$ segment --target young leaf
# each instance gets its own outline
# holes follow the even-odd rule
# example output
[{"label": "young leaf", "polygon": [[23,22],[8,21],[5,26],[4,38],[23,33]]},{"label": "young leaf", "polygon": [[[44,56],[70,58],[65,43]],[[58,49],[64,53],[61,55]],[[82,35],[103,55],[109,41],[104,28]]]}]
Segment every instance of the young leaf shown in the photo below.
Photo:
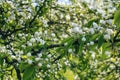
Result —
[{"label": "young leaf", "polygon": [[30,65],[30,66],[26,68],[23,74],[23,80],[27,80],[32,79],[30,78],[34,75],[32,74],[35,74],[35,67]]},{"label": "young leaf", "polygon": [[100,48],[104,42],[104,38],[103,35],[101,35],[98,40],[98,48]]},{"label": "young leaf", "polygon": [[114,15],[114,22],[112,23],[116,24],[117,27],[120,27],[120,10],[117,10]]}]

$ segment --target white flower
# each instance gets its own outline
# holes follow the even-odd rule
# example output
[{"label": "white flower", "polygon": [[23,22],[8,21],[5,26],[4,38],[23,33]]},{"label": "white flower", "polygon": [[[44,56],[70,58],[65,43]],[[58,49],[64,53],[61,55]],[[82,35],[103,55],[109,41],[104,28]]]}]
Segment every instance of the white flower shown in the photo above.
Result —
[{"label": "white flower", "polygon": [[51,36],[54,37],[55,37],[55,33],[52,33]]},{"label": "white flower", "polygon": [[89,28],[85,27],[82,29],[85,31],[89,31]]},{"label": "white flower", "polygon": [[48,57],[49,58],[53,55],[49,54]]},{"label": "white flower", "polygon": [[34,43],[35,42],[35,38],[31,38],[30,41],[30,42]]},{"label": "white flower", "polygon": [[84,33],[82,29],[80,29],[79,32],[79,34],[83,34]]},{"label": "white flower", "polygon": [[62,33],[62,38],[67,38],[67,35],[63,34]]},{"label": "white flower", "polygon": [[48,61],[48,58],[44,59],[47,61]]},{"label": "white flower", "polygon": [[110,19],[106,21],[107,23],[111,25],[113,20],[111,19]]},{"label": "white flower", "polygon": [[39,32],[35,32],[35,36],[37,37],[41,35],[40,34]]},{"label": "white flower", "polygon": [[28,64],[32,64],[32,60],[28,59]]},{"label": "white flower", "polygon": [[66,15],[66,20],[70,20],[70,15]]},{"label": "white flower", "polygon": [[94,28],[98,28],[99,27],[97,23],[93,22],[93,26]]},{"label": "white flower", "polygon": [[59,40],[56,38],[53,39],[55,42]]},{"label": "white flower", "polygon": [[27,53],[27,56],[31,56],[31,53]]},{"label": "white flower", "polygon": [[65,46],[69,44],[67,42],[63,44],[65,45]]},{"label": "white flower", "polygon": [[38,56],[41,57],[42,57],[42,53],[39,53]]},{"label": "white flower", "polygon": [[93,28],[89,28],[91,29],[89,30],[91,34],[94,34],[95,32]]},{"label": "white flower", "polygon": [[103,20],[100,20],[101,25],[102,24],[103,24],[107,23]]},{"label": "white flower", "polygon": [[106,31],[109,35],[113,34],[113,30],[111,29],[107,29]]},{"label": "white flower", "polygon": [[80,26],[76,23],[72,23],[70,24],[74,27],[78,27]]},{"label": "white flower", "polygon": [[32,46],[32,43],[28,43],[28,46]]},{"label": "white flower", "polygon": [[25,45],[21,45],[22,49],[23,48],[27,47]]},{"label": "white flower", "polygon": [[44,33],[45,34],[49,33],[45,30]]},{"label": "white flower", "polygon": [[34,59],[36,60],[34,61],[39,61],[41,59],[38,57]]},{"label": "white flower", "polygon": [[76,33],[80,32],[79,31],[79,27],[74,27],[72,31]]},{"label": "white flower", "polygon": [[41,42],[42,39],[39,37],[36,38],[37,42]]},{"label": "white flower", "polygon": [[42,65],[42,63],[39,62],[38,65],[40,68]]},{"label": "white flower", "polygon": [[62,67],[63,66],[59,63],[57,63],[58,67]]},{"label": "white flower", "polygon": [[95,58],[95,53],[91,53],[93,54],[91,55],[94,60]]},{"label": "white flower", "polygon": [[106,40],[110,39],[110,35],[109,34],[105,34],[104,37],[105,41]]},{"label": "white flower", "polygon": [[19,33],[18,36],[21,37],[22,35],[23,34]]},{"label": "white flower", "polygon": [[101,14],[105,14],[105,12],[101,9],[97,9],[97,12]]},{"label": "white flower", "polygon": [[12,56],[11,54],[11,58],[14,59],[17,57],[13,55]]},{"label": "white flower", "polygon": [[25,53],[22,51],[20,51],[19,54],[21,54],[21,55]]},{"label": "white flower", "polygon": [[45,43],[45,41],[43,40],[41,40],[41,44],[44,45]]},{"label": "white flower", "polygon": [[83,36],[82,41],[86,41],[86,38],[84,37]]},{"label": "white flower", "polygon": [[111,53],[112,52],[106,51],[105,54],[109,56]]},{"label": "white flower", "polygon": [[22,61],[21,60],[20,56],[18,59],[17,57],[18,62]]},{"label": "white flower", "polygon": [[66,64],[64,65],[69,65],[69,61],[68,60],[64,62]]},{"label": "white flower", "polygon": [[68,49],[68,52],[71,53],[72,51],[72,49]]},{"label": "white flower", "polygon": [[90,45],[94,45],[94,42],[92,41],[90,41]]},{"label": "white flower", "polygon": [[24,35],[27,37],[28,35],[29,34]]},{"label": "white flower", "polygon": [[87,43],[87,46],[91,45],[89,44],[91,43]]},{"label": "white flower", "polygon": [[47,68],[50,68],[50,66],[51,65],[47,64]]}]

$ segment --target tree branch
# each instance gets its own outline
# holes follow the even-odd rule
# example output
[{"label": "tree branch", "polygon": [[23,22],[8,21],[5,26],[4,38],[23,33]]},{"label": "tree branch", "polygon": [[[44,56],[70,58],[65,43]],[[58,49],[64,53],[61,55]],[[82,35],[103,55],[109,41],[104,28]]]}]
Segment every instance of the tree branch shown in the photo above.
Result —
[{"label": "tree branch", "polygon": [[41,47],[39,50],[36,51],[32,50],[34,51],[30,54],[35,55],[36,55],[41,52],[41,51],[45,49],[49,49],[59,47],[63,47],[65,45],[63,44],[51,44],[53,45],[49,45],[45,47]]},{"label": "tree branch", "polygon": [[16,66],[15,64],[14,66],[17,76],[18,80],[21,80],[21,76],[20,71]]}]

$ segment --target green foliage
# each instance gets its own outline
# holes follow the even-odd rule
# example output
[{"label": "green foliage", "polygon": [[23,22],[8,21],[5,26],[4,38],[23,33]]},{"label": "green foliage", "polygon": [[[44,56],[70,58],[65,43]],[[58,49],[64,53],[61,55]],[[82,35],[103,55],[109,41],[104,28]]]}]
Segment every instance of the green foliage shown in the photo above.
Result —
[{"label": "green foliage", "polygon": [[105,41],[103,35],[103,34],[99,37],[98,42],[98,48],[100,48],[104,42]]},{"label": "green foliage", "polygon": [[23,76],[23,80],[33,80],[35,75],[35,66],[31,66],[31,65],[27,67],[26,68],[24,71]]},{"label": "green foliage", "polygon": [[120,50],[120,33],[119,29],[120,25],[120,15],[119,4],[117,1],[103,0],[92,0],[94,1],[86,0],[68,0],[71,2],[66,2],[62,1],[62,2],[55,0],[40,0],[42,1],[36,0],[2,0],[0,3],[0,80],[17,80],[15,79],[22,80],[102,80],[100,79],[107,80],[119,80],[119,72],[116,71],[120,69],[120,56],[119,52]]},{"label": "green foliage", "polygon": [[114,15],[114,23],[117,27],[118,29],[120,26],[120,10],[117,10]]}]

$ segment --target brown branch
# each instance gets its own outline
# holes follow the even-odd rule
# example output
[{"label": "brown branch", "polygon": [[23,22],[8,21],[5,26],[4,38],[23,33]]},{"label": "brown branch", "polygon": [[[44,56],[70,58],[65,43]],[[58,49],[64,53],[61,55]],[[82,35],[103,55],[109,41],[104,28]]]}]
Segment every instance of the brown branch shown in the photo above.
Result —
[{"label": "brown branch", "polygon": [[[17,32],[21,30],[25,30],[27,28],[31,28],[33,23],[35,20],[39,15],[39,14],[43,7],[45,7],[46,3],[46,0],[43,4],[43,6],[40,6],[38,10],[32,19],[30,20],[29,25],[21,28],[15,29],[12,31],[9,30],[10,33],[6,35],[8,36],[11,36],[12,34]],[[41,12],[41,14],[42,14],[42,13]],[[26,24],[25,23],[25,25],[26,25]]]},{"label": "brown branch", "polygon": [[16,66],[15,64],[14,66],[17,76],[18,80],[21,80],[21,76],[20,71]]},{"label": "brown branch", "polygon": [[34,51],[30,54],[35,55],[36,55],[41,52],[41,51],[45,49],[49,49],[59,47],[63,47],[65,45],[61,44],[51,44],[53,45],[49,45],[45,47],[41,47],[39,50],[35,51],[34,50],[33,48],[32,51]]}]

